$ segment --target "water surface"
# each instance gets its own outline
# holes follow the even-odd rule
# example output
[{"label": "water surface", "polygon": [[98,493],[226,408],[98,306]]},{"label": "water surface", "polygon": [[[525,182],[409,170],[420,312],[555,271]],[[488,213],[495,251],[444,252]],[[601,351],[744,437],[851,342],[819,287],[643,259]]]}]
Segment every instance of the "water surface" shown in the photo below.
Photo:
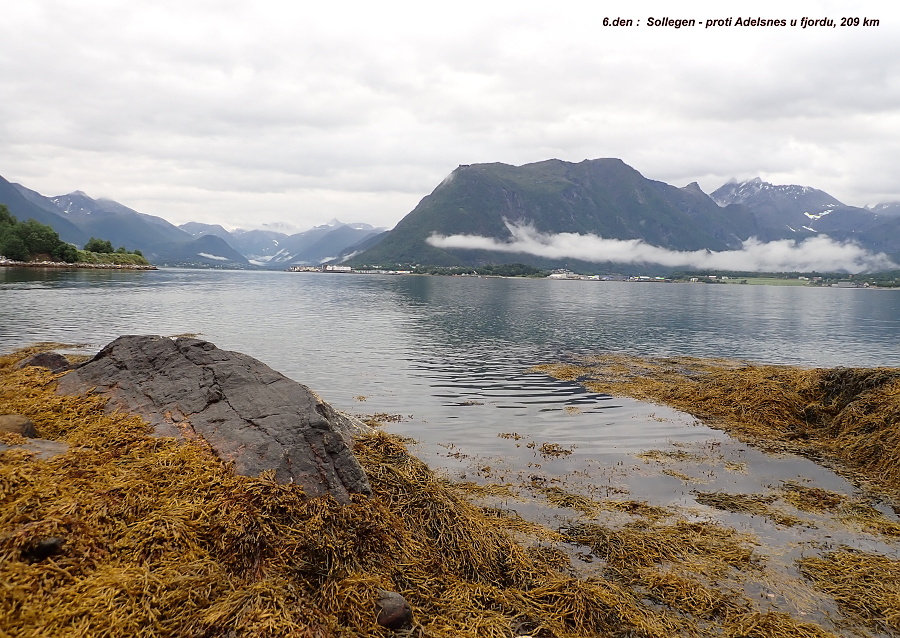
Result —
[{"label": "water surface", "polygon": [[[357,414],[388,413],[403,419],[386,427],[419,441],[414,451],[431,465],[458,479],[558,486],[589,496],[645,500],[653,504],[686,508],[695,515],[753,531],[761,541],[760,552],[769,554],[789,578],[797,578],[791,562],[802,554],[840,544],[897,556],[896,546],[868,533],[853,533],[820,520],[810,526],[780,527],[755,516],[729,514],[696,504],[696,491],[767,492],[790,480],[860,497],[854,486],[829,470],[792,455],[768,456],[667,407],[593,393],[574,384],[527,372],[532,366],[576,355],[612,352],[654,356],[730,357],[766,363],[811,366],[900,366],[900,292],[856,289],[396,276],[163,269],[156,271],[46,270],[0,268],[0,352],[38,341],[87,342],[92,352],[121,334],[197,334],[224,349],[243,352],[310,387],[340,409]],[[574,513],[547,507],[526,496],[501,504],[557,524]],[[682,450],[698,459],[684,465],[637,456],[649,450]],[[553,458],[538,453],[542,443],[555,443],[572,454]],[[772,594],[774,607],[797,612],[781,593]],[[817,618],[834,609],[825,601],[813,612]]]}]

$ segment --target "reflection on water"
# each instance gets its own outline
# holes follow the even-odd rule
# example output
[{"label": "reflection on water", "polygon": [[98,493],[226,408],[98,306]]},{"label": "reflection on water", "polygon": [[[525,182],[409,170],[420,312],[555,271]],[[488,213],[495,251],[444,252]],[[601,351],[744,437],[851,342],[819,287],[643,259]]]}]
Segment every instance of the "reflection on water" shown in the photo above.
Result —
[{"label": "reflection on water", "polygon": [[763,362],[824,366],[900,366],[896,337],[900,323],[900,294],[888,291],[728,285],[635,284],[611,282],[425,277],[365,276],[167,269],[156,271],[49,270],[0,268],[0,349],[7,350],[36,341],[89,342],[99,347],[121,334],[166,334],[198,333],[223,348],[244,352],[309,386],[343,410],[415,415],[409,427],[423,440],[463,440],[490,449],[497,432],[516,427],[558,436],[585,436],[633,450],[660,436],[659,427],[633,427],[635,411],[648,410],[645,404],[588,393],[577,386],[526,372],[531,366],[574,354],[619,351],[637,354],[736,357]]}]

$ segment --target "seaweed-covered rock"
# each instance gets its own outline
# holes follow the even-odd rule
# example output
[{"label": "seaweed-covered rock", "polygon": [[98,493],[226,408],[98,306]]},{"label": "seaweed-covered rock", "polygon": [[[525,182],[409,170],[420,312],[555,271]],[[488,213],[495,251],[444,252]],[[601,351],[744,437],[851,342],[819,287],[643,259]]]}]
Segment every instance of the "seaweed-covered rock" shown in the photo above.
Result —
[{"label": "seaweed-covered rock", "polygon": [[244,354],[221,350],[211,343],[195,338],[172,339],[159,336],[123,336],[110,343],[89,361],[59,379],[58,393],[77,394],[91,391],[108,396],[107,411],[119,409],[141,415],[149,421],[157,435],[204,440],[221,459],[232,462],[236,473],[255,477],[270,469],[279,483],[298,483],[309,497],[330,494],[345,503],[351,494],[372,492],[364,472],[351,451],[351,419],[340,414],[305,387]]}]

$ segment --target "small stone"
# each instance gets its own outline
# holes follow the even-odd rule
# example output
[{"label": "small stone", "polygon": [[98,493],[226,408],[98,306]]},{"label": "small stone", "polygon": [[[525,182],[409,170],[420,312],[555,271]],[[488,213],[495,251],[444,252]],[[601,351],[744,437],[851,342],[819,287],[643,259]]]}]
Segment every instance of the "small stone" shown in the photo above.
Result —
[{"label": "small stone", "polygon": [[65,538],[55,537],[42,539],[34,543],[22,551],[22,558],[31,562],[38,562],[58,553],[65,542]]},{"label": "small stone", "polygon": [[396,630],[408,625],[412,622],[412,609],[404,597],[400,593],[383,590],[379,590],[379,597],[376,605],[378,609],[377,622],[380,625],[387,628]]},{"label": "small stone", "polygon": [[23,415],[15,414],[0,415],[0,432],[18,434],[25,437],[34,438],[38,436],[32,421]]},{"label": "small stone", "polygon": [[68,360],[61,354],[54,352],[40,352],[25,358],[16,365],[17,368],[22,368],[30,366],[44,367],[55,373],[66,371],[72,367]]}]

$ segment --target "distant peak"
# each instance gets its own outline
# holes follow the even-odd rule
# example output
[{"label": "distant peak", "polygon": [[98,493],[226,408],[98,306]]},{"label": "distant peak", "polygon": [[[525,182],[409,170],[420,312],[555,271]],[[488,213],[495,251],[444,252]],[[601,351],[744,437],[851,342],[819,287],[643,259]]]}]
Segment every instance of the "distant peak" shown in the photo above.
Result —
[{"label": "distant peak", "polygon": [[703,193],[705,194],[701,187],[699,186],[698,182],[694,181],[685,186],[684,189],[689,191]]},{"label": "distant peak", "polygon": [[335,217],[324,225],[328,226],[333,227],[345,225],[341,221],[336,218]]}]

